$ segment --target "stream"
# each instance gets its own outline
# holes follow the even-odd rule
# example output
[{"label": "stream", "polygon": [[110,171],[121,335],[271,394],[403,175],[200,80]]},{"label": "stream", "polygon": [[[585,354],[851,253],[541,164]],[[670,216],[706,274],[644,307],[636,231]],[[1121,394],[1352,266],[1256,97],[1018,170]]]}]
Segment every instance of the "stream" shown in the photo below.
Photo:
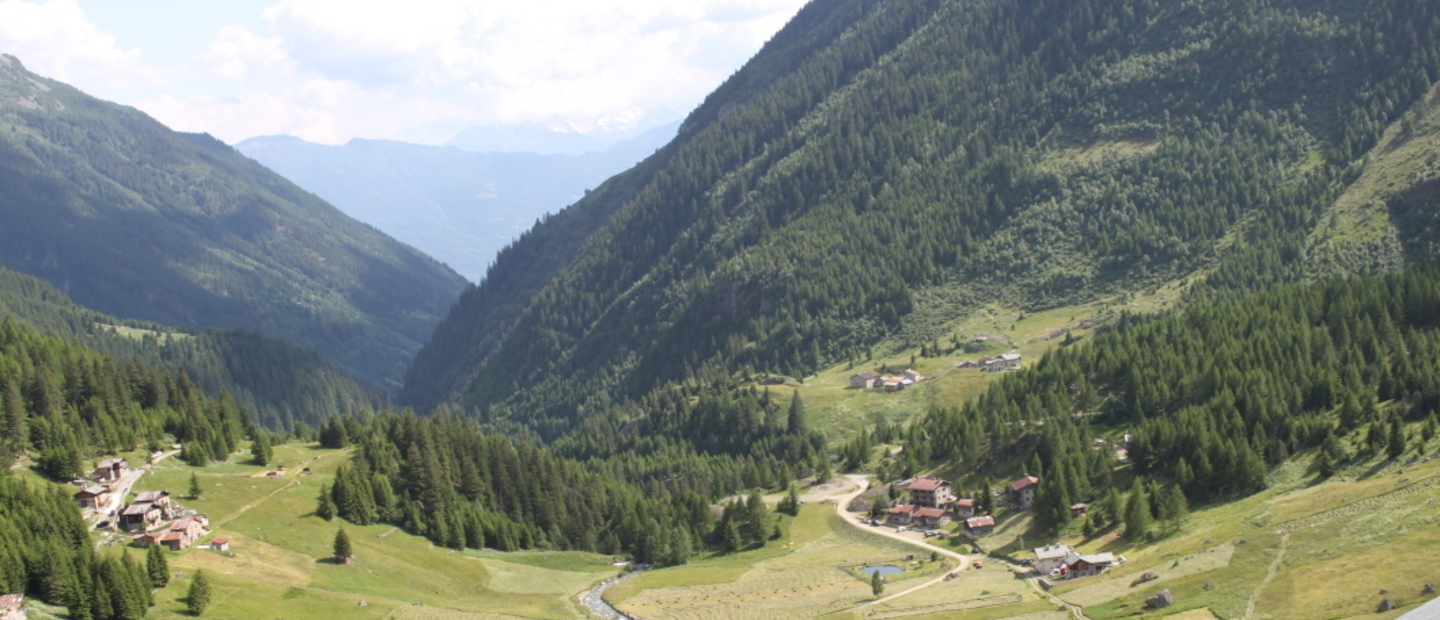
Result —
[{"label": "stream", "polygon": [[604,593],[617,584],[645,572],[643,568],[626,574],[622,576],[604,581],[590,590],[582,594],[581,602],[584,607],[596,615],[607,620],[638,620],[638,619],[615,608],[604,599]]}]

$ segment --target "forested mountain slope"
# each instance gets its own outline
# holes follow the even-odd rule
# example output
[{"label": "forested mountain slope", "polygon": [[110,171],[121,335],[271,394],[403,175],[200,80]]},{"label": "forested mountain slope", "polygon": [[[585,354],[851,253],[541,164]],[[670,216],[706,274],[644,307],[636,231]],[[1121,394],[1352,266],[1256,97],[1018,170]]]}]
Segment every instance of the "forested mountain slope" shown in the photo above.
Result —
[{"label": "forested mountain slope", "polygon": [[353,217],[429,254],[472,280],[481,278],[499,250],[547,213],[555,213],[582,197],[585,192],[650,155],[674,136],[675,123],[658,128],[606,150],[578,155],[546,155],[518,152],[472,152],[459,149],[380,140],[353,140],[342,146],[321,145],[286,136],[255,138],[236,144],[235,148],[321,197]]},{"label": "forested mountain slope", "polygon": [[45,279],[81,304],[121,318],[150,320],[172,325],[254,329],[309,348],[374,386],[397,387],[406,363],[464,284],[462,277],[437,262],[356,221],[209,136],[175,133],[134,109],[100,101],[63,84],[31,74],[14,57],[0,56],[0,187],[0,260],[12,268]]},{"label": "forested mountain slope", "polygon": [[195,329],[180,330],[157,324],[117,319],[77,305],[46,282],[0,267],[0,315],[28,324],[46,335],[84,344],[119,359],[137,358],[184,374],[214,396],[225,390],[263,426],[275,430],[291,430],[298,421],[317,428],[331,415],[382,409],[387,403],[386,397],[335,368],[310,350],[247,330]]},{"label": "forested mountain slope", "polygon": [[[821,0],[811,3],[751,61],[692,113],[671,146],[507,247],[482,283],[467,290],[414,363],[401,398],[408,404],[456,403],[488,420],[519,422],[554,436],[615,401],[636,398],[665,381],[752,368],[798,375],[849,358],[887,336],[926,343],[944,327],[928,317],[960,315],[983,301],[1035,309],[1071,304],[1193,275],[1192,298],[1222,298],[1311,273],[1306,257],[1322,214],[1377,159],[1366,155],[1440,77],[1440,7],[1423,1],[1145,0]],[[1422,245],[1432,226],[1396,229],[1401,246]]]}]

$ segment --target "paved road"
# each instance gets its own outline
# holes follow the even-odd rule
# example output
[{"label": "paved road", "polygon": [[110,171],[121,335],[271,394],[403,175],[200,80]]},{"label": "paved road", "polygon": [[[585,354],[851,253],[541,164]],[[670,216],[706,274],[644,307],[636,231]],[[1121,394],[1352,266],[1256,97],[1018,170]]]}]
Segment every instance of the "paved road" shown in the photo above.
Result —
[{"label": "paved road", "polygon": [[[107,519],[113,521],[118,518],[120,509],[124,507],[126,499],[134,486],[154,465],[179,452],[178,450],[162,453],[153,463],[128,471],[112,488],[107,504],[100,508],[91,519],[91,530],[95,529],[98,523]],[[114,517],[110,516],[111,511],[115,511]]]}]

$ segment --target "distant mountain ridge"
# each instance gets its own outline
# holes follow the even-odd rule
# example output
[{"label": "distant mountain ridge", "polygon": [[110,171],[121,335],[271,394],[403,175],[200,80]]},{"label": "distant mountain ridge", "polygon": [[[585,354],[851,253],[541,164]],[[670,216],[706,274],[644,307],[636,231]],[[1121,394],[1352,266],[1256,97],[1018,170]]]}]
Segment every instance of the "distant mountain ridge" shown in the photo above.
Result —
[{"label": "distant mountain ridge", "polygon": [[407,362],[462,287],[465,279],[432,259],[351,218],[210,136],[173,132],[137,110],[95,99],[69,86],[29,73],[14,56],[0,56],[0,187],[0,263],[50,282],[80,304],[122,318],[147,320],[175,326],[247,328],[310,348],[365,382],[386,389],[397,388]]},{"label": "distant mountain ridge", "polygon": [[607,150],[574,155],[493,152],[481,154],[452,147],[434,147],[392,141],[355,139],[342,146],[319,145],[289,136],[270,136],[248,139],[235,145],[236,149],[341,209],[347,214],[435,257],[471,280],[478,280],[502,249],[547,213],[555,213],[583,197],[589,189],[640,161],[674,137],[678,122],[650,129],[633,138],[608,146]]}]

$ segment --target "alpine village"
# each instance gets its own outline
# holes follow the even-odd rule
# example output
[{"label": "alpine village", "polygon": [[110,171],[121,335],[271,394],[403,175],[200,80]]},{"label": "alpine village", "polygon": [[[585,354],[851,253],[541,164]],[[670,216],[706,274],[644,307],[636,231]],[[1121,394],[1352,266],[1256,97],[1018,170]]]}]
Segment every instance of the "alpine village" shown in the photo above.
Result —
[{"label": "alpine village", "polygon": [[680,122],[672,140],[515,235],[474,282],[208,134],[176,132],[135,108],[107,102],[0,55],[0,460],[0,620],[278,619],[493,620],[991,620],[1440,618],[1440,123],[1440,2],[1425,0],[810,0]]}]

